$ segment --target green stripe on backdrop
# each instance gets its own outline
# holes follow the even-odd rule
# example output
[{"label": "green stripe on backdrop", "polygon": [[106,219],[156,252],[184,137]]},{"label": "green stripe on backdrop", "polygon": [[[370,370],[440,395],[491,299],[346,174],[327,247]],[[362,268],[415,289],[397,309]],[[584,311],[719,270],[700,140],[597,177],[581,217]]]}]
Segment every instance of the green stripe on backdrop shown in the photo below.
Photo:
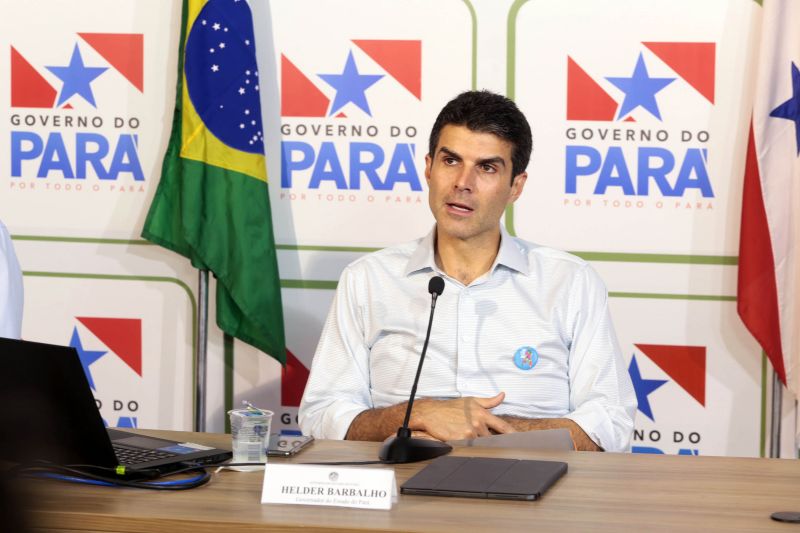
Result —
[{"label": "green stripe on backdrop", "polygon": [[369,247],[356,247],[320,245],[299,245],[277,244],[276,246],[276,250],[298,251],[313,251],[336,252],[344,252],[369,253],[379,250],[381,248]]},{"label": "green stripe on backdrop", "polygon": [[520,8],[529,0],[515,0],[510,9],[507,24],[507,44],[506,67],[506,96],[514,101],[515,98],[515,78],[516,44],[516,21]]},{"label": "green stripe on backdrop", "polygon": [[[637,263],[670,264],[692,264],[734,266],[738,265],[738,256],[723,256],[701,255],[615,252],[581,251],[570,251],[570,253],[587,261],[604,262]],[[37,236],[31,235],[11,235],[12,240],[19,241],[57,242],[92,244],[138,245],[155,246],[151,242],[144,240],[109,239],[81,237]],[[286,251],[310,251],[366,254],[381,250],[378,247],[278,244],[275,249]],[[282,283],[298,284],[302,280],[282,280]]]},{"label": "green stripe on backdrop", "polygon": [[59,242],[79,243],[100,244],[133,245],[153,245],[149,241],[143,240],[117,239],[78,237],[71,237],[24,235],[11,235],[12,240],[19,241]]},{"label": "green stripe on backdrop", "polygon": [[[578,251],[570,251],[570,253],[587,261],[604,262],[668,264],[687,264],[733,266],[738,265],[738,256],[723,256],[679,254],[641,253],[618,252]],[[332,252],[371,253],[381,249],[376,247],[345,247],[314,245],[276,245],[276,249],[288,251],[311,251]]]},{"label": "green stripe on backdrop", "polygon": [[462,0],[469,11],[472,24],[471,35],[472,44],[471,45],[471,62],[472,66],[471,71],[471,86],[472,90],[477,89],[477,17],[473,6],[470,0]]},{"label": "green stripe on backdrop", "polygon": [[725,266],[734,266],[738,265],[738,256],[722,256],[678,254],[633,253],[598,252],[584,251],[572,251],[571,253],[587,261],[604,262],[670,264],[720,265]]},{"label": "green stripe on backdrop", "polygon": [[[507,34],[506,73],[506,96],[512,100],[515,100],[516,78],[516,21],[520,8],[529,0],[515,0],[510,9],[507,22]],[[507,230],[511,235],[516,236],[516,231],[514,226],[513,209],[513,203],[507,207],[505,214],[505,226]]]},{"label": "green stripe on backdrop", "polygon": [[711,301],[736,302],[736,296],[712,295],[673,294],[657,293],[614,292],[610,291],[607,296],[614,298],[654,299],[661,300],[676,300],[699,301]]},{"label": "green stripe on backdrop", "polygon": [[321,280],[281,280],[281,288],[300,289],[312,289],[335,290],[338,284],[338,281]]}]

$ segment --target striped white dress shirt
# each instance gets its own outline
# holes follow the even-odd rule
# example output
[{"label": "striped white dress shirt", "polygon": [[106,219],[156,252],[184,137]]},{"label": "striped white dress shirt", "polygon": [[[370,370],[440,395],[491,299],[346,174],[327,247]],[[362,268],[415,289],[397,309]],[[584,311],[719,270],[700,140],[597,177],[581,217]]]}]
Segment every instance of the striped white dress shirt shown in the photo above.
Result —
[{"label": "striped white dress shirt", "polygon": [[585,261],[566,253],[511,237],[502,229],[500,249],[491,270],[467,286],[441,272],[434,263],[434,229],[424,239],[374,252],[351,263],[343,272],[319,342],[299,412],[299,424],[304,433],[320,438],[343,439],[354,417],[365,410],[407,401],[416,371],[429,316],[431,298],[427,291],[429,279],[437,274],[445,278],[445,292],[438,298],[429,345],[416,397],[452,398],[464,396],[490,397],[505,391],[505,401],[491,411],[495,414],[532,418],[571,418],[605,451],[629,451],[637,400],[616,339],[607,306],[607,292],[600,278]]}]

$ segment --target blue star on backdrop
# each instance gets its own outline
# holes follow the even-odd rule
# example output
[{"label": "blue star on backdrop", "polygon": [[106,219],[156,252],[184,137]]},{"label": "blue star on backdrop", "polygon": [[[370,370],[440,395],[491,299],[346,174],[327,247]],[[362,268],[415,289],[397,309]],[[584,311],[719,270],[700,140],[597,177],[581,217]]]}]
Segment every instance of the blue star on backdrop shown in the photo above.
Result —
[{"label": "blue star on backdrop", "polygon": [[383,77],[383,75],[374,75],[360,74],[357,69],[353,55],[350,50],[343,72],[340,74],[318,74],[322,79],[336,90],[336,95],[329,116],[331,116],[348,103],[352,102],[370,116],[371,114],[365,93],[366,90]]},{"label": "blue star on backdrop", "polygon": [[96,388],[90,371],[89,366],[108,352],[104,351],[91,351],[83,348],[77,328],[75,326],[69,345],[77,350],[84,372],[92,390],[96,390]]},{"label": "blue star on backdrop", "polygon": [[91,82],[107,70],[107,67],[86,67],[84,63],[77,43],[76,43],[68,66],[64,67],[54,66],[47,66],[46,68],[64,82],[63,83],[59,96],[57,107],[62,105],[71,97],[76,94],[82,97],[95,108],[97,108],[91,88]]},{"label": "blue star on backdrop", "polygon": [[666,383],[668,380],[654,380],[642,378],[636,359],[634,355],[629,366],[629,371],[635,392],[638,404],[638,410],[654,421],[651,407],[647,396]]},{"label": "blue star on backdrop", "polygon": [[647,110],[658,119],[662,120],[655,97],[657,93],[675,80],[677,78],[657,78],[649,76],[642,54],[640,53],[632,76],[628,78],[622,77],[606,77],[607,80],[625,93],[625,97],[619,111],[617,119],[621,118],[640,106]]},{"label": "blue star on backdrop", "polygon": [[797,155],[800,156],[800,71],[793,61],[791,67],[792,91],[792,96],[787,100],[771,111],[770,116],[772,117],[785,119],[793,121],[795,126],[796,145],[797,149]]}]

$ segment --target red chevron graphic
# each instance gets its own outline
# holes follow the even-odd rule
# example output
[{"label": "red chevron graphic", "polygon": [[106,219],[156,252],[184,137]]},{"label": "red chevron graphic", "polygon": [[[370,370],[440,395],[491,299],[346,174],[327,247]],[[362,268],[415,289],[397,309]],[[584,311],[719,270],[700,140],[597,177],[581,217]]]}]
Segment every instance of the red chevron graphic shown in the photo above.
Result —
[{"label": "red chevron graphic", "polygon": [[644,45],[663,61],[710,102],[714,104],[715,90],[715,43],[711,42],[643,42]]},{"label": "red chevron graphic", "polygon": [[52,108],[56,100],[57,92],[12,45],[11,48],[11,107],[46,108]]},{"label": "red chevron graphic", "polygon": [[613,121],[619,104],[577,64],[572,58],[568,56],[567,77],[567,120]]},{"label": "red chevron graphic", "polygon": [[419,100],[421,96],[421,41],[417,40],[352,40],[358,46],[397,81]]},{"label": "red chevron graphic", "polygon": [[705,407],[706,363],[706,347],[695,346],[654,345],[644,344],[635,344],[635,346],[645,354],[687,392],[701,404]]},{"label": "red chevron graphic", "polygon": [[78,34],[90,45],[120,73],[134,85],[139,91],[143,93],[143,34],[84,33]]},{"label": "red chevron graphic", "polygon": [[142,342],[141,319],[111,318],[83,317],[75,317],[102,342],[140,376],[142,376]]},{"label": "red chevron graphic", "polygon": [[329,99],[282,53],[281,58],[281,116],[292,117],[322,117],[326,115],[329,104]]},{"label": "red chevron graphic", "polygon": [[286,365],[282,368],[281,379],[281,405],[286,406],[299,407],[309,375],[309,371],[300,360],[295,357],[291,351],[287,349]]}]

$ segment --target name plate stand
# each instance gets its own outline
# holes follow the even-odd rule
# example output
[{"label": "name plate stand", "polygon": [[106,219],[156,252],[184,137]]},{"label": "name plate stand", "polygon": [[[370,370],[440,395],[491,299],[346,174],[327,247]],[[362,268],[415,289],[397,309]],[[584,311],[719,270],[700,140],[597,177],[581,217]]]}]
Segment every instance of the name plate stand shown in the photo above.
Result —
[{"label": "name plate stand", "polygon": [[265,467],[261,503],[334,506],[373,509],[391,509],[392,505],[397,499],[395,472],[390,468],[362,468],[319,465],[275,464],[268,463]]}]

